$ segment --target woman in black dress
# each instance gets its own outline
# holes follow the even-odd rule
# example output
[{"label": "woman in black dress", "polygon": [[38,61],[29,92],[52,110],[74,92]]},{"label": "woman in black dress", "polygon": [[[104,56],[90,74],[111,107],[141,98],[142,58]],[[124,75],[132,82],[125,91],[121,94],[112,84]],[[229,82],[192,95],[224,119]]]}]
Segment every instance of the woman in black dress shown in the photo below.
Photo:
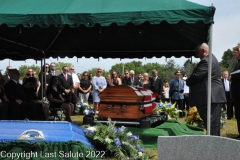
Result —
[{"label": "woman in black dress", "polygon": [[[49,72],[49,65],[47,62],[44,67],[43,65],[42,68],[38,76],[39,80],[41,84],[42,85],[40,88],[38,94],[39,99],[42,100],[43,98],[44,97],[46,97],[46,90],[50,81],[51,77],[51,74]],[[42,96],[42,87],[43,85],[43,97]],[[43,75],[46,75],[46,85],[45,82],[45,76]],[[42,80],[42,74],[43,76],[43,83]]]},{"label": "woman in black dress", "polygon": [[52,76],[50,80],[49,84],[47,88],[46,94],[49,102],[50,102],[50,107],[53,108],[61,108],[65,110],[65,116],[66,116],[65,120],[71,122],[72,122],[71,117],[72,112],[73,114],[74,109],[74,105],[70,103],[65,103],[65,101],[61,95],[61,94],[57,87],[58,81],[58,77],[56,76]]},{"label": "woman in black dress", "polygon": [[[40,105],[41,104],[43,113],[44,114],[44,118],[46,121],[49,120],[49,106],[47,104],[41,103],[38,100],[38,98],[36,94],[37,86],[37,79],[33,77],[28,77],[30,78],[26,79],[25,83],[23,85],[23,89],[25,94],[28,99],[37,103],[39,103],[36,105]],[[41,112],[40,110],[41,108],[39,108],[38,114],[42,113]],[[41,115],[39,118],[41,119]]]},{"label": "woman in black dress", "polygon": [[79,91],[79,97],[82,101],[83,99],[83,102],[88,102],[89,94],[90,91],[92,87],[92,85],[89,79],[88,80],[88,75],[86,71],[85,70],[82,74],[83,78],[80,80]]},{"label": "woman in black dress", "polygon": [[150,89],[150,86],[148,73],[144,73],[143,76],[143,80],[140,80],[138,83],[138,85],[144,88],[149,89]]},{"label": "woman in black dress", "polygon": [[113,86],[122,85],[121,79],[117,77],[119,76],[117,75],[116,71],[113,71],[111,75],[110,86]]}]

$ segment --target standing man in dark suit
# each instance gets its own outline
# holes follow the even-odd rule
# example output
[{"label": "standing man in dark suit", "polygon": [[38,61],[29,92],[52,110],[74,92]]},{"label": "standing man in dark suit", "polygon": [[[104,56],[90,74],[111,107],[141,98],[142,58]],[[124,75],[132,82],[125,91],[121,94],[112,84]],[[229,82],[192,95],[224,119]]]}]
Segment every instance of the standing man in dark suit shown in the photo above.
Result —
[{"label": "standing man in dark suit", "polygon": [[135,73],[132,69],[129,73],[130,73],[130,78],[131,86],[137,86],[138,84],[138,78],[135,77]]},{"label": "standing man in dark suit", "polygon": [[62,74],[61,74],[57,77],[59,77],[59,82],[58,87],[62,93],[62,94],[64,97],[66,101],[66,102],[71,103],[72,100],[71,95],[72,90],[73,86],[73,83],[72,76],[68,74],[68,68],[67,66],[63,66],[62,69]]},{"label": "standing man in dark suit", "polygon": [[227,105],[227,119],[229,119],[233,118],[233,109],[232,100],[230,92],[230,85],[231,87],[229,80],[228,81],[229,75],[228,71],[223,71],[223,78],[221,79],[222,81],[223,86],[225,91],[227,102],[228,103],[224,104],[224,108],[225,110],[225,105]]},{"label": "standing man in dark suit", "polygon": [[6,83],[7,82],[10,80],[9,71],[10,70],[13,68],[11,66],[7,66],[6,69],[6,73],[3,77]]},{"label": "standing man in dark suit", "polygon": [[149,78],[150,86],[150,90],[154,93],[156,94],[156,98],[155,101],[158,102],[160,101],[163,88],[163,83],[161,78],[159,77],[158,76],[158,72],[155,70],[153,70],[152,72],[152,76],[153,77]]},{"label": "standing man in dark suit", "polygon": [[234,138],[240,139],[240,71],[240,46],[237,46],[233,48],[233,56],[238,62],[233,71],[229,79],[231,82],[231,93],[234,105],[235,111],[235,118],[237,119],[237,123],[239,135],[238,135]]},{"label": "standing man in dark suit", "polygon": [[58,76],[59,74],[56,70],[56,66],[55,62],[53,62],[50,64],[50,68],[49,73],[53,76]]},{"label": "standing man in dark suit", "polygon": [[125,70],[124,74],[125,74],[124,78],[122,80],[122,85],[131,85],[131,81],[128,70]]},{"label": "standing man in dark suit", "polygon": [[211,129],[210,134],[212,135],[216,135],[220,136],[220,121],[221,109],[221,105],[226,102],[226,98],[223,86],[220,77],[221,79],[220,67],[218,62],[215,56],[213,54],[212,57],[212,69],[211,84],[211,88],[207,88],[208,80],[208,71],[209,57],[208,55],[209,51],[209,47],[206,43],[202,43],[201,45],[196,48],[196,53],[197,55],[201,60],[198,64],[194,69],[192,74],[186,81],[187,87],[188,85],[190,90],[189,95],[189,105],[192,106],[196,106],[200,115],[200,116],[203,120],[205,126],[207,129],[207,99],[208,89],[211,89]]}]

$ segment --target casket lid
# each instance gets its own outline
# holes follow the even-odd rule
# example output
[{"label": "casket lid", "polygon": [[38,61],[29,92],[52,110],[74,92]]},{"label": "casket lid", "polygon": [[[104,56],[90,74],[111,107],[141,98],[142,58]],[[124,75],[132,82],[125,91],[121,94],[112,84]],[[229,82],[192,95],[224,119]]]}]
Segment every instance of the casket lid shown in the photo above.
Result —
[{"label": "casket lid", "polygon": [[134,102],[138,101],[139,102],[144,101],[144,97],[147,95],[151,96],[151,92],[152,93],[150,90],[140,87],[136,87],[124,85],[118,85],[120,86],[115,86],[107,87],[104,91],[99,94],[99,96],[101,100],[101,102],[106,101],[122,102],[127,101],[136,101]]}]

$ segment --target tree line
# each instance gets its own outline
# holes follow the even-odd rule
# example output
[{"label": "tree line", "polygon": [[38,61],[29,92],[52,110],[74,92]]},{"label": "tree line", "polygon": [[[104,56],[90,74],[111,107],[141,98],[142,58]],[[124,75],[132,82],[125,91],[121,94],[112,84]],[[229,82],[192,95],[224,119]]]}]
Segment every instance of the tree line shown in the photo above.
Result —
[{"label": "tree line", "polygon": [[[178,65],[173,59],[170,59],[166,64],[152,63],[148,63],[143,65],[141,61],[134,61],[126,63],[118,63],[112,66],[110,70],[103,70],[103,76],[108,76],[106,75],[111,74],[112,71],[116,71],[118,74],[122,74],[125,72],[122,70],[129,70],[127,71],[134,70],[136,75],[138,73],[144,74],[142,73],[148,73],[151,77],[151,73],[154,69],[158,71],[158,75],[164,80],[162,81],[169,82],[174,76],[174,71],[175,73],[178,69],[179,70],[183,73],[187,73],[185,74],[190,75],[198,63],[199,62],[192,62],[190,59],[186,60],[183,66]],[[226,71],[232,72],[237,62],[233,57],[232,53],[232,49],[227,49],[223,54],[222,59],[219,63],[221,71],[228,70]],[[27,66],[29,65],[23,65],[19,67],[20,75],[21,79],[22,78],[24,77],[27,70],[27,68],[31,68],[38,73],[39,73],[41,69],[39,66],[35,65]],[[60,72],[61,72],[61,68],[64,66],[69,66],[73,65],[71,63],[57,62],[56,65],[56,70]],[[95,74],[97,69],[98,68],[93,68],[86,71],[89,73]],[[240,46],[240,42],[238,45]]]}]

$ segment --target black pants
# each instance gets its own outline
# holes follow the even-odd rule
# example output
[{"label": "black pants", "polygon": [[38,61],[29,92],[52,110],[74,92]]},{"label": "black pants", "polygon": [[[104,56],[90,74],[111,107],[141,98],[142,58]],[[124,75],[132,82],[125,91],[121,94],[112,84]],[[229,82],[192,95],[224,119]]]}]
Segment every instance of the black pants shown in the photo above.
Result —
[{"label": "black pants", "polygon": [[3,102],[1,103],[0,104],[0,120],[8,120],[8,107],[7,103]]},{"label": "black pants", "polygon": [[[220,136],[220,123],[221,109],[221,105],[223,104],[217,103],[212,103],[211,106],[211,119],[210,126],[211,124],[210,131],[210,135]],[[201,118],[203,119],[204,125],[206,128],[207,130],[207,105],[203,105],[201,106],[196,106],[200,115]]]},{"label": "black pants", "polygon": [[184,95],[183,106],[184,110],[185,108],[186,105],[186,110],[189,110],[189,96]]},{"label": "black pants", "polygon": [[230,96],[230,92],[225,92],[226,94],[227,104],[226,102],[227,110],[227,118],[229,119],[233,118],[233,105],[232,100]]},{"label": "black pants", "polygon": [[176,102],[176,105],[178,105],[178,109],[180,110],[184,110],[183,104],[183,100],[175,100],[173,99],[171,100],[172,104]]},{"label": "black pants", "polygon": [[239,93],[234,93],[232,94],[234,107],[235,109],[235,118],[237,119],[237,123],[239,135],[240,135],[240,93],[238,92]]}]

